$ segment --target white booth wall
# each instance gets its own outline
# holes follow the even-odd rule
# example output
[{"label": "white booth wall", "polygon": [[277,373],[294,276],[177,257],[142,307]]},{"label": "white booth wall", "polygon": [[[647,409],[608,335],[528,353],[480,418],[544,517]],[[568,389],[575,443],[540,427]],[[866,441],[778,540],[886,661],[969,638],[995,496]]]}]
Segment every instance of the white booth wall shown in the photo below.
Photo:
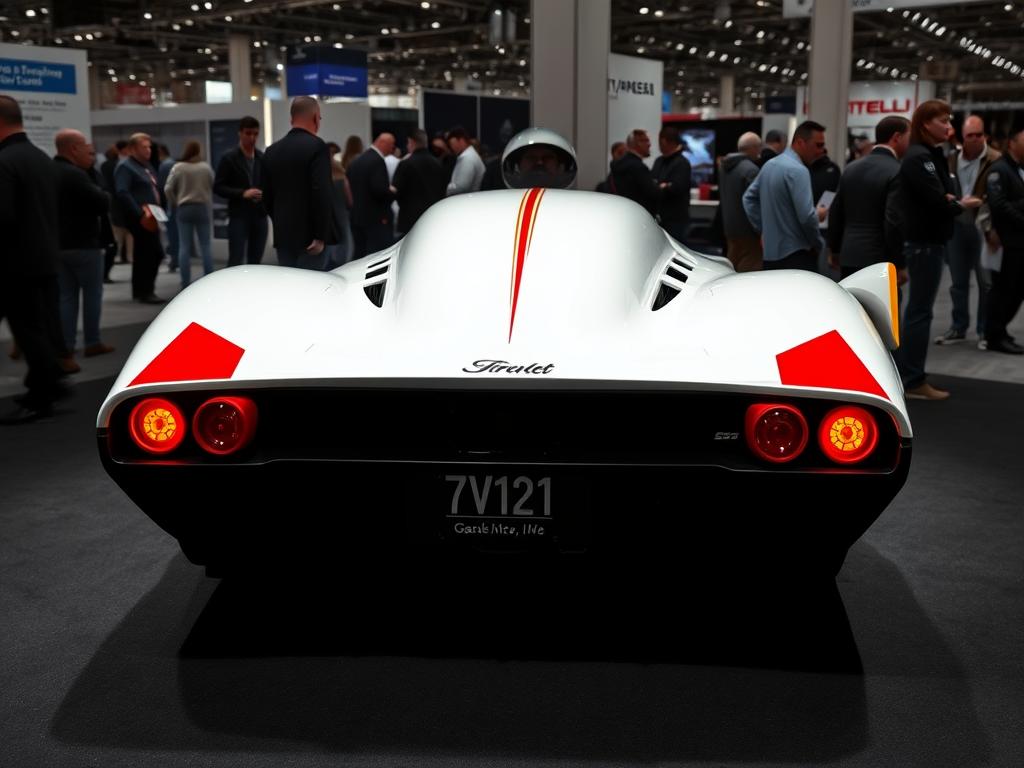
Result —
[{"label": "white booth wall", "polygon": [[[371,141],[371,108],[368,102],[329,101],[321,103],[321,115],[322,119],[319,137],[325,141],[333,141],[343,148],[348,135],[356,135],[361,137],[365,146]],[[268,120],[271,126],[267,133],[275,141],[287,134],[291,128],[290,121],[290,102],[282,101],[269,101]]]}]

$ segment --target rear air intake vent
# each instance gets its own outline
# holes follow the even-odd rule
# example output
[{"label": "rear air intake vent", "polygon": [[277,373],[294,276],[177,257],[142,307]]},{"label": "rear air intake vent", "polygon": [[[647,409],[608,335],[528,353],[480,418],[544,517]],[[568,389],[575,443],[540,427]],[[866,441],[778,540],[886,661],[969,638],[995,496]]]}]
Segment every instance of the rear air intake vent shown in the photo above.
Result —
[{"label": "rear air intake vent", "polygon": [[384,258],[379,259],[370,264],[366,268],[364,287],[364,292],[370,301],[378,307],[382,307],[387,293],[387,287],[391,269],[393,262],[392,253]]},{"label": "rear air intake vent", "polygon": [[651,307],[652,311],[660,310],[681,293],[695,265],[684,257],[676,253],[666,264],[660,276],[658,289]]},{"label": "rear air intake vent", "polygon": [[657,311],[663,307],[677,295],[680,290],[662,282],[655,298],[652,308],[653,311]]}]

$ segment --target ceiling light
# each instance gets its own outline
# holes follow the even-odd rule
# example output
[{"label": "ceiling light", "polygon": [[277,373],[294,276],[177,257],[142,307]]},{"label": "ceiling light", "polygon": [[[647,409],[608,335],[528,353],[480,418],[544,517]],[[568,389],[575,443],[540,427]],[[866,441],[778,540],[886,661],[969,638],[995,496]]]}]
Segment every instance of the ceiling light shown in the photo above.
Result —
[{"label": "ceiling light", "polygon": [[659,10],[654,11],[654,16],[659,18],[663,17],[664,13],[664,11],[659,9]]},{"label": "ceiling light", "polygon": [[439,29],[441,25],[439,21],[435,21],[430,24],[432,29]]},{"label": "ceiling light", "polygon": [[224,17],[224,21],[227,22],[232,22],[233,19],[232,16],[228,15]]},{"label": "ceiling light", "polygon": [[276,63],[276,68],[278,71],[282,71],[284,70],[284,66],[282,63],[278,63],[277,65]]},{"label": "ceiling light", "polygon": [[30,8],[25,11],[25,15],[30,18],[34,18],[36,16],[36,12],[35,10]]},{"label": "ceiling light", "polygon": [[646,15],[650,12],[648,7],[641,7],[639,10],[639,14],[642,15]]},{"label": "ceiling light", "polygon": [[86,33],[85,37],[87,41],[88,40],[92,40],[94,39],[94,35],[91,33]]},{"label": "ceiling light", "polygon": [[208,2],[204,2],[204,8],[207,10],[212,10],[213,6],[212,2],[206,1]]},{"label": "ceiling light", "polygon": [[431,6],[430,2],[425,1],[420,3],[421,8],[424,9],[429,9]]},{"label": "ceiling light", "polygon": [[172,29],[175,31],[180,31],[181,28],[180,24],[174,23],[172,25]]},{"label": "ceiling light", "polygon": [[723,25],[725,29],[730,29],[733,25],[733,20],[729,19],[725,21],[724,25]]},{"label": "ceiling light", "polygon": [[76,41],[82,41],[83,39],[82,35],[78,34],[76,34],[75,33],[74,38]]}]

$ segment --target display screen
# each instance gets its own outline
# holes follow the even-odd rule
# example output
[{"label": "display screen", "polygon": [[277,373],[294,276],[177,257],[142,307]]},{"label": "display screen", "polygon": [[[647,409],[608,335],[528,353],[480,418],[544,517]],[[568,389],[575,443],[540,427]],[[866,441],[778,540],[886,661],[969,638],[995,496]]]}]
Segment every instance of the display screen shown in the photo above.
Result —
[{"label": "display screen", "polygon": [[691,186],[696,188],[699,184],[711,182],[714,172],[715,150],[715,131],[710,129],[687,128],[680,131],[680,136],[683,146],[683,154],[690,162],[692,171],[691,178]]}]

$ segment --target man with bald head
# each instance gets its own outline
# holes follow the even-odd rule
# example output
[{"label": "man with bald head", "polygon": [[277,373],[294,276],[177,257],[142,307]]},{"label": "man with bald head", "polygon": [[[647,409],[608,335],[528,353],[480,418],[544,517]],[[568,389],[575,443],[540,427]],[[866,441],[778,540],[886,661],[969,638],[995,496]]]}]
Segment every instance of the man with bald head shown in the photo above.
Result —
[{"label": "man with bald head", "polygon": [[263,158],[261,185],[263,202],[273,223],[274,244],[279,264],[284,266],[321,270],[326,266],[325,246],[338,242],[331,195],[333,190],[329,152],[326,143],[317,136],[321,121],[320,104],[310,96],[298,96],[291,103],[291,130],[284,137],[267,148]]},{"label": "man with bald head", "polygon": [[103,343],[100,334],[100,320],[103,290],[104,252],[100,241],[101,218],[107,215],[109,207],[108,195],[87,175],[95,159],[95,150],[82,133],[72,129],[62,129],[56,136],[57,197],[59,214],[57,221],[59,244],[58,276],[61,331],[66,352],[62,365],[67,371],[78,367],[73,358],[76,341],[80,298],[82,308],[85,357],[112,352],[114,348]]},{"label": "man with bald head", "polygon": [[388,247],[394,242],[394,225],[391,204],[395,197],[395,189],[390,184],[385,158],[395,150],[395,136],[385,132],[378,135],[369,148],[352,161],[347,171],[353,199],[350,221],[354,240],[354,258],[360,258]]},{"label": "man with bald head", "polygon": [[[952,280],[950,291],[952,302],[951,328],[934,340],[938,344],[953,344],[965,340],[970,323],[970,295],[971,273],[975,274],[978,285],[978,309],[976,319],[976,331],[980,340],[985,338],[987,293],[991,286],[991,275],[980,265],[981,236],[976,226],[977,209],[964,209],[954,221],[954,234],[947,246],[946,255]],[[990,167],[1002,154],[988,146],[982,117],[971,115],[964,120],[961,133],[963,141],[961,150],[949,157],[949,171],[958,179],[962,194],[986,198],[986,180]]]},{"label": "man with bald head", "polygon": [[758,162],[762,149],[762,142],[759,134],[748,132],[740,136],[737,145],[737,151],[724,157],[719,170],[720,212],[727,245],[726,253],[737,272],[762,270],[762,249],[760,237],[749,222],[742,203],[744,193],[756,177],[760,169]]}]

